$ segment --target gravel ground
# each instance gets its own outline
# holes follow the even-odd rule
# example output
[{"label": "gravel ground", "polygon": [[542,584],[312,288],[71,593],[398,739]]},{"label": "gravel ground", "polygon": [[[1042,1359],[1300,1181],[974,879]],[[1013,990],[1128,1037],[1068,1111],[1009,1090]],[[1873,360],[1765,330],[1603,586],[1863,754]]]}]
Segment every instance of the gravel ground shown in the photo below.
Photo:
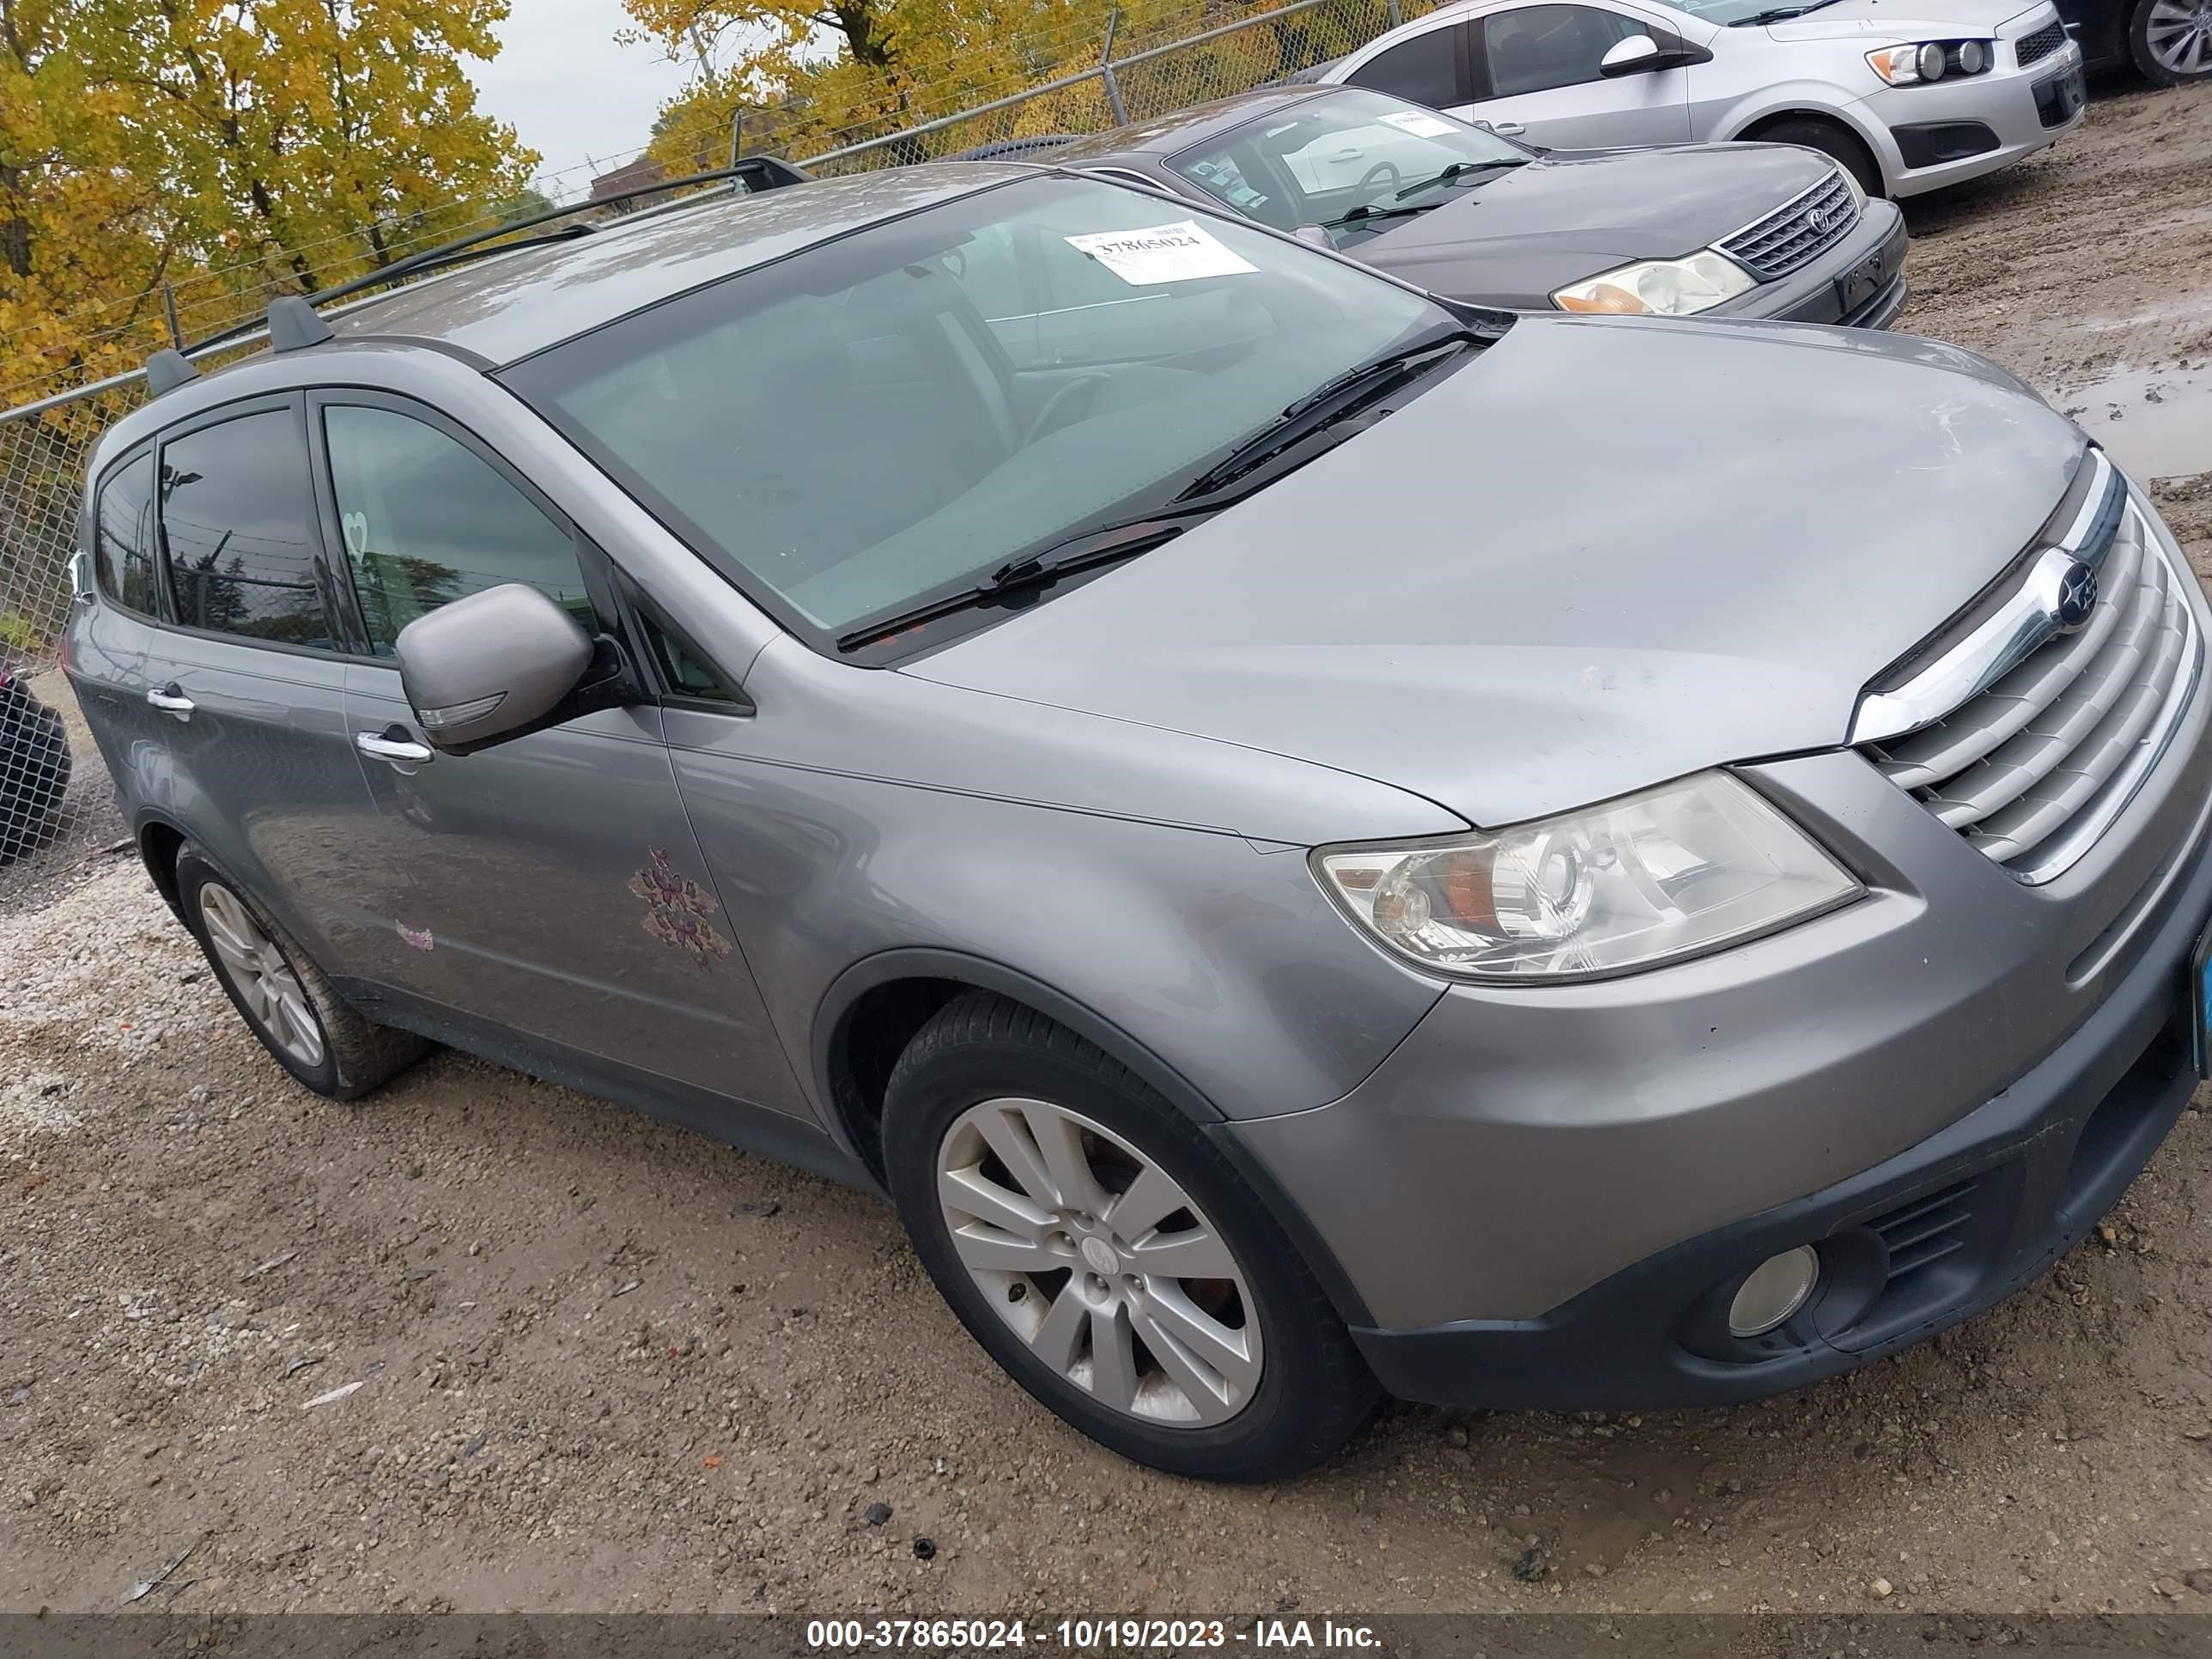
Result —
[{"label": "gravel ground", "polygon": [[[2212,1119],[2195,1109],[2100,1233],[2027,1294],[1930,1346],[1805,1395],[1735,1410],[1609,1419],[1391,1410],[1330,1470],[1269,1491],[1206,1489],[1146,1474],[1088,1447],[991,1370],[936,1299],[880,1204],[495,1067],[441,1054],[361,1108],[331,1108],[292,1087],[246,1037],[132,860],[71,853],[0,908],[0,1606],[104,1609],[191,1549],[139,1606],[186,1609],[703,1608],[1050,1614],[1352,1609],[2212,1610],[2212,1322],[2205,1310]],[[1990,351],[2101,428],[2119,453],[2160,455],[2191,419],[2212,465],[2212,426],[2189,378],[2212,356],[2212,92],[2108,94],[2056,154],[1956,198],[1913,206],[1917,300],[1905,325]],[[2212,553],[2212,477],[2160,486],[2201,567]]]}]

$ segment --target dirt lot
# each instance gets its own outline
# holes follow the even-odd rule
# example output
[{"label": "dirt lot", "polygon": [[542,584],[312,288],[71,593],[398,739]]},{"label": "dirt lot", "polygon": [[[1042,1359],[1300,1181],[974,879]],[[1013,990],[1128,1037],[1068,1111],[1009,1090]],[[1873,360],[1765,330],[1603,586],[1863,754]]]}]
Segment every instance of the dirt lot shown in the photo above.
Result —
[{"label": "dirt lot", "polygon": [[[1218,1491],[1146,1474],[1089,1448],[989,1369],[940,1305],[879,1204],[490,1066],[441,1054],[361,1109],[332,1109],[294,1089],[251,1044],[132,860],[111,856],[48,875],[0,914],[0,1606],[106,1608],[192,1547],[143,1607],[198,1608],[760,1608],[1050,1614],[1339,1609],[2212,1609],[2212,1117],[2194,1110],[2105,1230],[2031,1292],[1932,1346],[1809,1394],[1739,1410],[1612,1419],[1391,1411],[1330,1471],[1273,1491]],[[2212,91],[2107,94],[2055,155],[1954,199],[1914,206],[1916,303],[1905,325],[1993,353],[2092,423],[2142,472],[2212,464]],[[2161,487],[2203,568],[2212,556],[2212,475]]]}]

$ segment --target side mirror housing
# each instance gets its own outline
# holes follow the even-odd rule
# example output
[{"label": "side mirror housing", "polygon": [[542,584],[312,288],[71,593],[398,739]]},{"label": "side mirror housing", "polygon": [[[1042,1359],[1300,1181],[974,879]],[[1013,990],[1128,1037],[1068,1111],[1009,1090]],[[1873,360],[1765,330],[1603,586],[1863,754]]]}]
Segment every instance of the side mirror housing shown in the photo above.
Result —
[{"label": "side mirror housing", "polygon": [[1656,67],[1662,54],[1658,42],[1649,33],[1639,33],[1622,39],[1608,49],[1601,59],[1599,74],[1607,78],[1615,78],[1649,71]]},{"label": "side mirror housing", "polygon": [[1712,53],[1673,36],[1662,40],[1646,33],[1629,36],[1615,43],[1600,60],[1599,73],[1603,78],[1619,78],[1632,75],[1656,72],[1711,61]]},{"label": "side mirror housing", "polygon": [[1336,245],[1326,229],[1317,224],[1310,223],[1298,226],[1292,233],[1296,240],[1316,247],[1334,251]]},{"label": "side mirror housing", "polygon": [[594,662],[595,645],[574,617],[537,589],[512,582],[482,590],[418,617],[402,629],[394,647],[405,696],[428,742],[442,751],[459,755],[525,734],[561,718]]}]

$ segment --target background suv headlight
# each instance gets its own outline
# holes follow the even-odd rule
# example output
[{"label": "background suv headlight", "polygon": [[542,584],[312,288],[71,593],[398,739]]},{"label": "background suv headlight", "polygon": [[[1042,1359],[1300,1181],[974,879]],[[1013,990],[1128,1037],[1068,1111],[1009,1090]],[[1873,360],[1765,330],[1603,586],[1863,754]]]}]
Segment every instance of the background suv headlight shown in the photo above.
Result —
[{"label": "background suv headlight", "polygon": [[1425,968],[1455,976],[1505,981],[1559,981],[1615,974],[1707,952],[1776,929],[1860,896],[1863,885],[1776,808],[1730,775],[1712,771],[1577,811],[1491,834],[1482,832],[1413,845],[1321,848],[1312,860],[1322,885],[1353,920],[1390,949]]},{"label": "background suv headlight", "polygon": [[1550,297],[1556,306],[1568,312],[1619,314],[1689,315],[1702,312],[1750,290],[1757,283],[1744,269],[1718,252],[1704,250],[1680,259],[1635,263],[1555,291]]}]

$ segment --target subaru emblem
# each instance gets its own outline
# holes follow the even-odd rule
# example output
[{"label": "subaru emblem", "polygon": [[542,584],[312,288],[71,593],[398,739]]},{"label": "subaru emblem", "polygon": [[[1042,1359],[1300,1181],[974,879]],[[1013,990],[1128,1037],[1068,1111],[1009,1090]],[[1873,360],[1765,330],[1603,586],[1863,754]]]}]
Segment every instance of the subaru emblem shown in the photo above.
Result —
[{"label": "subaru emblem", "polygon": [[2070,634],[2081,629],[2093,615],[2099,596],[2099,580],[2095,569],[2078,561],[2070,565],[2060,580],[2054,615],[2061,631]]}]

